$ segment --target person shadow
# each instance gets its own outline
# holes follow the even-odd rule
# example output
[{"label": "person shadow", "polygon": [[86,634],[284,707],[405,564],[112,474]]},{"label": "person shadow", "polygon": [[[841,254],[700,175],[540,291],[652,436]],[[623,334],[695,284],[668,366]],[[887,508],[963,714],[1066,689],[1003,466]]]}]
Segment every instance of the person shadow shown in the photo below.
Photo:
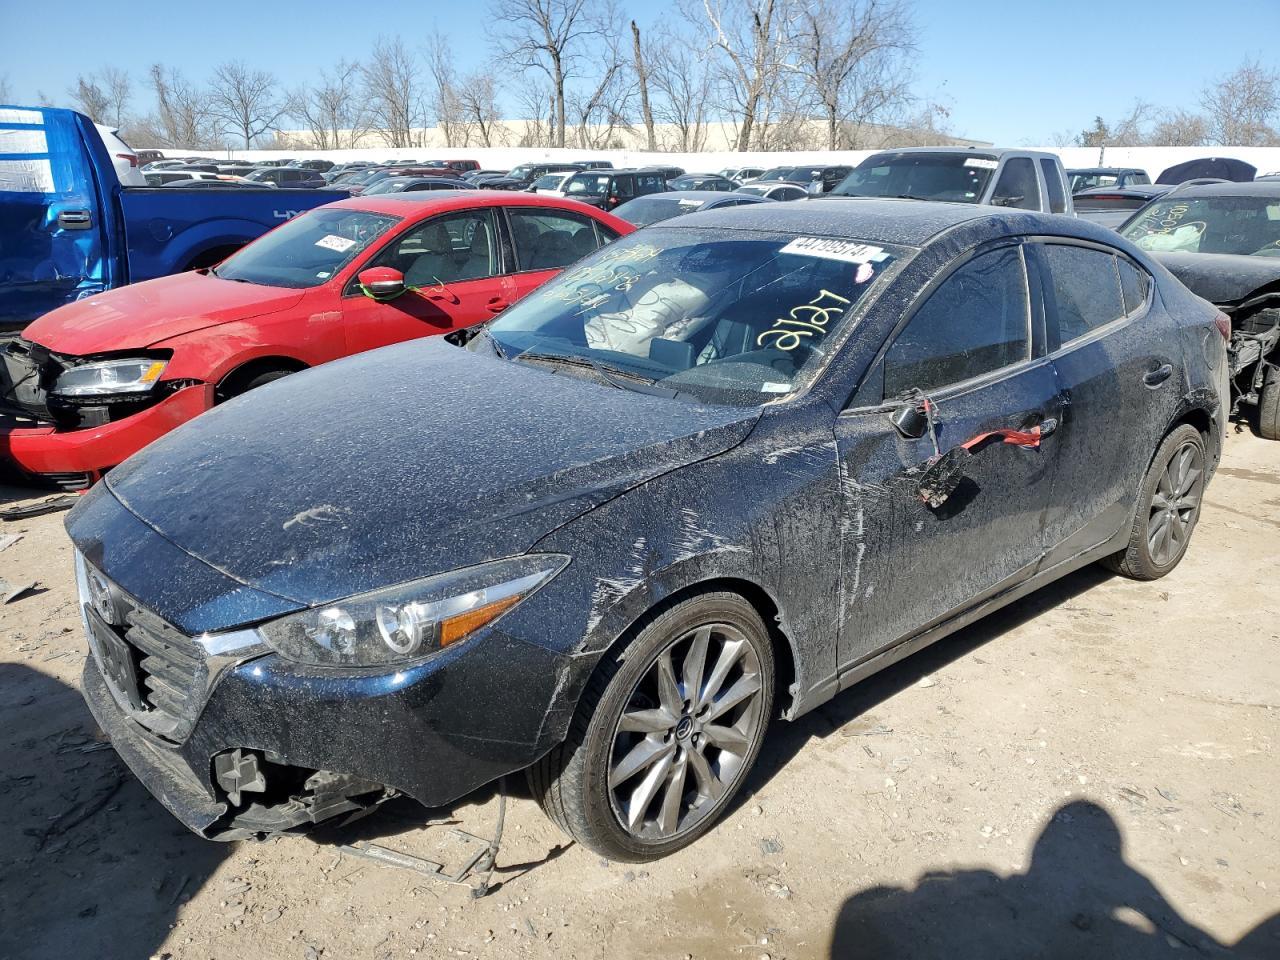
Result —
[{"label": "person shadow", "polygon": [[203,840],[188,831],[144,789],[108,744],[96,738],[97,726],[76,688],[22,663],[0,662],[0,809],[6,829],[0,835],[0,956],[10,960],[60,957],[145,958],[157,952],[185,904],[205,883],[229,852],[229,845]]},{"label": "person shadow", "polygon": [[1075,801],[1059,808],[1037,838],[1027,873],[1003,877],[984,869],[925,872],[913,888],[879,886],[864,890],[846,899],[835,922],[830,951],[831,960],[924,960],[965,958],[1006,960],[1147,960],[1153,958],[1206,956],[1274,960],[1280,956],[1280,912],[1264,921],[1232,947],[1222,943],[1180,915],[1151,880],[1125,859],[1119,826],[1103,808],[1088,801]]}]

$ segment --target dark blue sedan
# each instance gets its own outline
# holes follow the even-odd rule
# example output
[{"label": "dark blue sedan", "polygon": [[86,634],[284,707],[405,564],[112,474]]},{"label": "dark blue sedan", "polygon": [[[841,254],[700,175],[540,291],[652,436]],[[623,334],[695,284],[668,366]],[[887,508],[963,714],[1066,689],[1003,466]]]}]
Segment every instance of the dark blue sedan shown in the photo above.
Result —
[{"label": "dark blue sedan", "polygon": [[273,382],[183,425],[108,475],[69,515],[89,647],[82,688],[93,714],[136,774],[183,823],[210,838],[258,837],[369,807],[396,793],[441,806],[509,772],[527,770],[533,794],[565,832],[609,859],[643,861],[679,850],[712,828],[748,775],[772,719],[795,719],[868,676],[1069,572],[1096,561],[1139,581],[1165,576],[1184,557],[1219,456],[1227,409],[1227,353],[1221,316],[1118,234],[1071,218],[971,205],[836,198],[821,204],[766,204],[691,214],[608,244],[501,314],[463,349],[428,339],[359,355]]}]

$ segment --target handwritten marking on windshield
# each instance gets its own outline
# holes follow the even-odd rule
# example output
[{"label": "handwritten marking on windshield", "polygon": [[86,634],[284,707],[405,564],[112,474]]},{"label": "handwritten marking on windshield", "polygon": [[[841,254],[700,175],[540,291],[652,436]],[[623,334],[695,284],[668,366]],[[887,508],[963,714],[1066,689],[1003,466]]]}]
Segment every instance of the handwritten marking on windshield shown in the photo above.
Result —
[{"label": "handwritten marking on windshield", "polygon": [[[833,318],[839,318],[852,301],[823,288],[814,299],[791,309],[787,317],[777,319],[772,328],[761,333],[756,341],[758,347],[772,346],[783,351],[795,350],[802,342],[801,337],[810,338],[816,333],[825,333],[828,325]],[[844,306],[823,305],[824,298],[828,298]],[[769,337],[776,337],[771,345],[767,341]]]}]

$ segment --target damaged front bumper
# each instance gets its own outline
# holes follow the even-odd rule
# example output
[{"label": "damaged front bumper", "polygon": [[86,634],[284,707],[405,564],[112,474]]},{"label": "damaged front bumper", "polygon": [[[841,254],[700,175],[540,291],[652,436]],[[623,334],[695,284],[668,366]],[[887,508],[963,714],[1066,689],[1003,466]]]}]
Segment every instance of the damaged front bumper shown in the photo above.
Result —
[{"label": "damaged front bumper", "polygon": [[83,489],[96,480],[102,473],[177,426],[210,408],[214,401],[213,386],[192,381],[161,381],[146,393],[67,398],[52,392],[60,374],[92,359],[57,355],[39,344],[16,337],[0,338],[0,448],[4,453],[4,465],[20,475],[49,480],[70,489]]},{"label": "damaged front bumper", "polygon": [[567,662],[564,657],[508,637],[496,630],[402,670],[327,670],[295,664],[269,652],[239,661],[187,663],[193,638],[176,639],[151,626],[157,618],[128,616],[108,654],[91,608],[84,611],[92,651],[84,668],[82,690],[91,712],[131,770],[174,816],[195,832],[209,839],[232,840],[301,828],[345,813],[358,812],[401,792],[430,807],[444,805],[509,772],[527,767],[549,749],[545,720]]}]

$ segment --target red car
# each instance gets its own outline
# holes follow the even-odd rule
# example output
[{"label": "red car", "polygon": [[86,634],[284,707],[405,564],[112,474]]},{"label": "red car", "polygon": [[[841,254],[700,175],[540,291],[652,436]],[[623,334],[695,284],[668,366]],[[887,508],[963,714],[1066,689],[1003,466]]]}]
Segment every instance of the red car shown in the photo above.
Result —
[{"label": "red car", "polygon": [[21,474],[41,476],[68,489],[81,489],[143,446],[221,401],[298,370],[372,348],[429,335],[452,334],[486,321],[581,257],[635,228],[631,224],[571,200],[519,193],[446,191],[354,198],[315,208],[250,243],[218,266],[122,287],[54,310],[30,324],[19,337],[0,343],[0,450]]}]

